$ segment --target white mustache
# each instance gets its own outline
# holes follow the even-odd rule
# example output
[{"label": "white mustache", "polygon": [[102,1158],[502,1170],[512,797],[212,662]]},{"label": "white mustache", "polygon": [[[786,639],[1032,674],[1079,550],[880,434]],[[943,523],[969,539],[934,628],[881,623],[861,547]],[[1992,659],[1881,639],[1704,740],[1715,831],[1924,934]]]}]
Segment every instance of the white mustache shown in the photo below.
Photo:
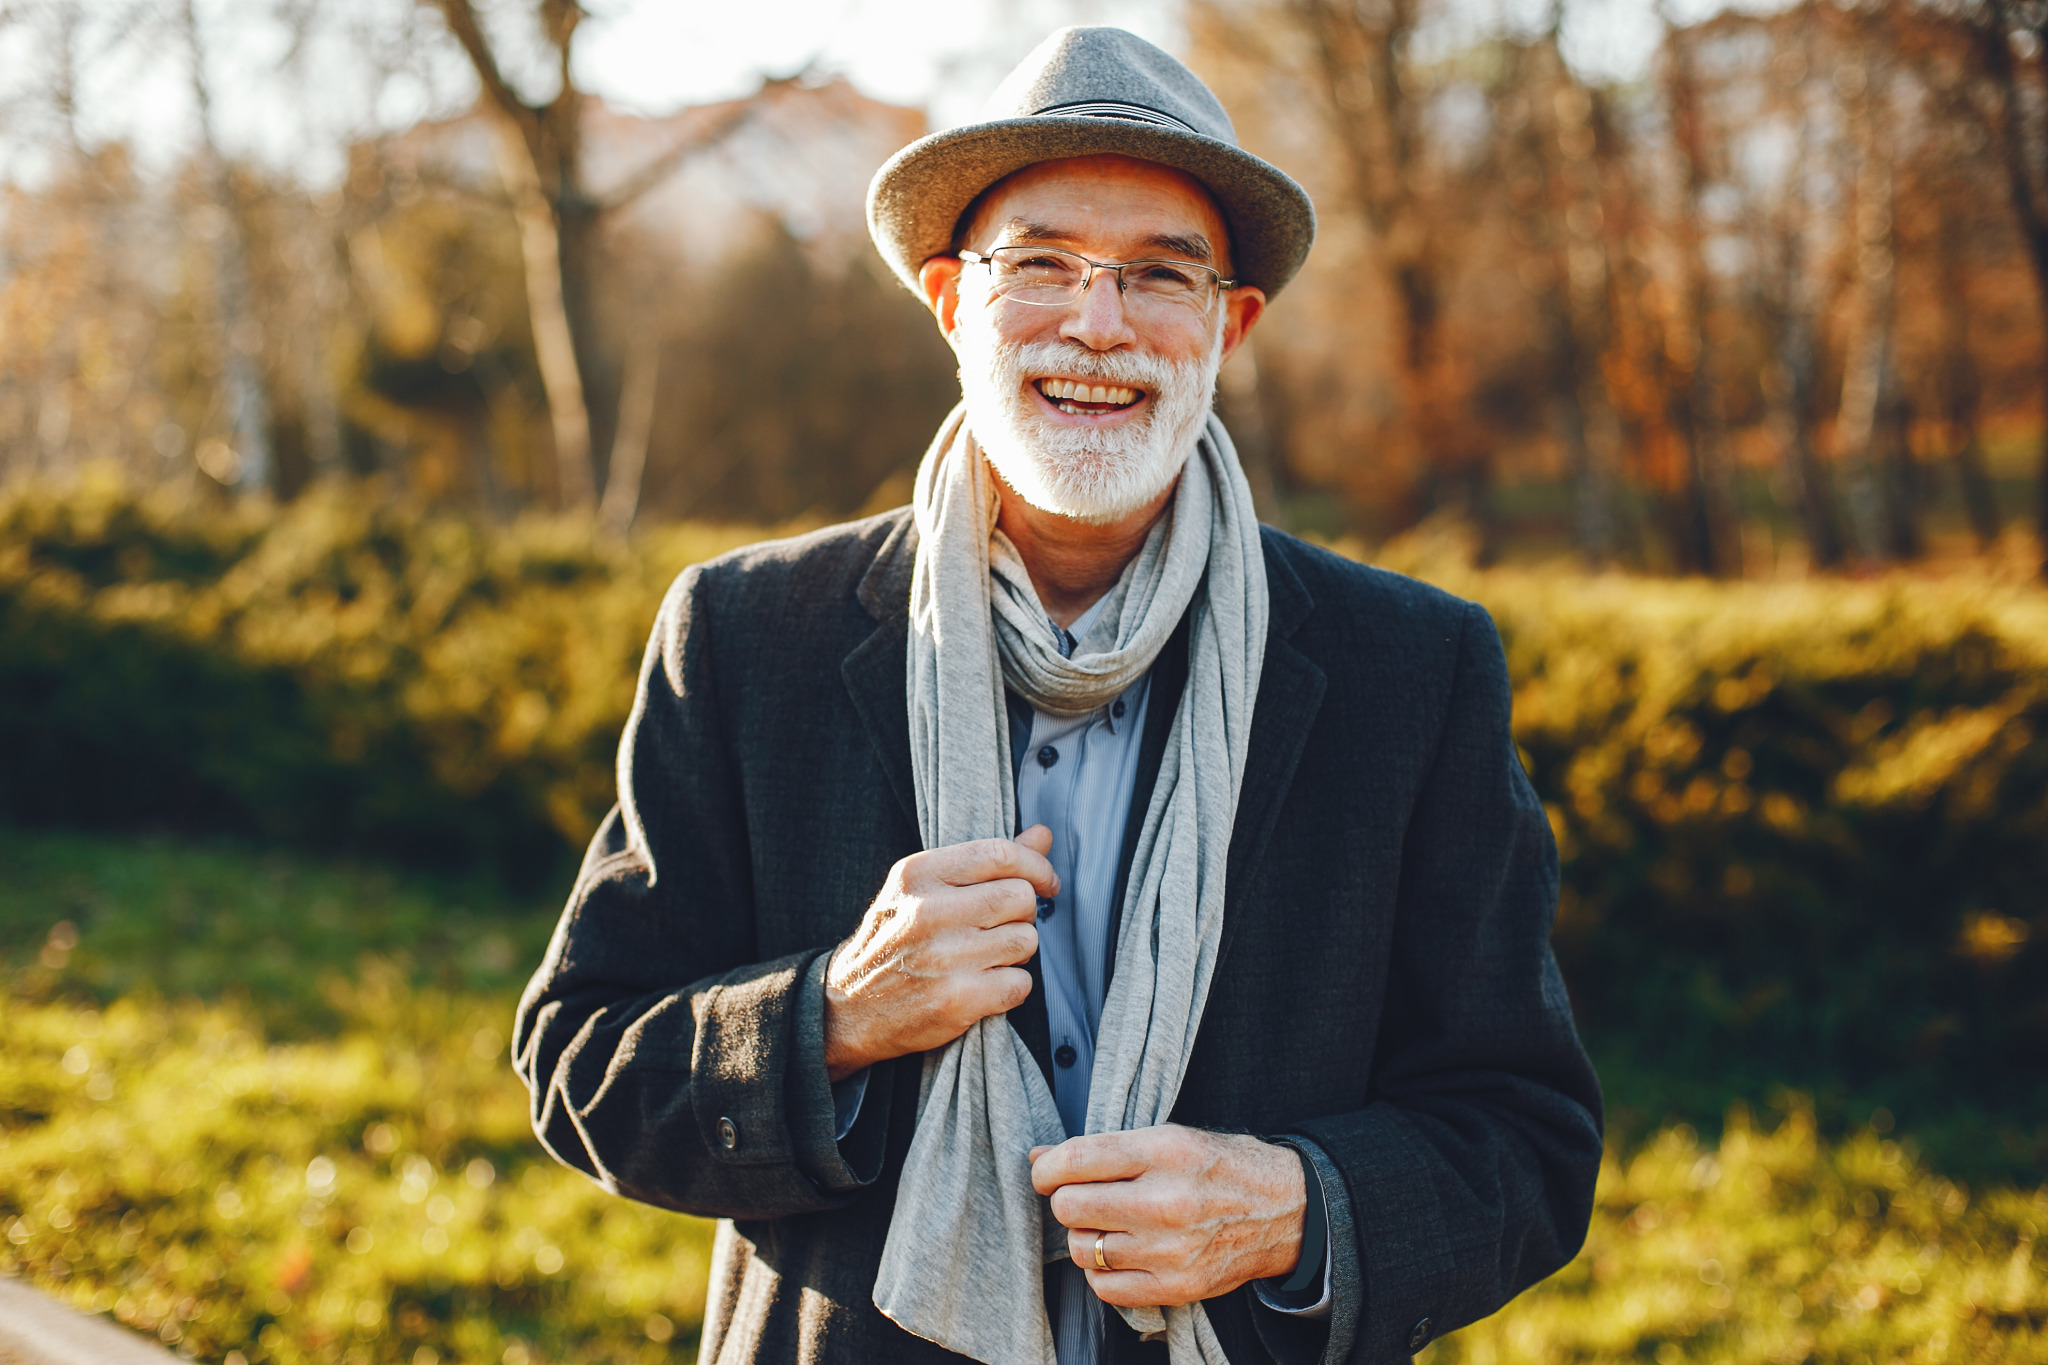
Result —
[{"label": "white mustache", "polygon": [[1093,380],[1143,390],[1156,398],[1188,379],[1199,381],[1200,365],[1180,366],[1155,356],[1134,352],[1095,352],[1072,342],[1036,342],[1001,348],[1003,364],[1012,372],[1031,379],[1055,377]]}]

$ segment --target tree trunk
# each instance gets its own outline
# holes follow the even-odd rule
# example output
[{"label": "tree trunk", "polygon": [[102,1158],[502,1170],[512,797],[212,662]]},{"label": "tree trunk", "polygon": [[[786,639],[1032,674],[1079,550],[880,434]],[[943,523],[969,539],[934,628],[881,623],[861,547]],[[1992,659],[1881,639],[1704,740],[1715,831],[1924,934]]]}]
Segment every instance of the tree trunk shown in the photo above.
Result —
[{"label": "tree trunk", "polygon": [[1474,464],[1485,457],[1453,438],[1458,423],[1441,346],[1440,241],[1446,225],[1429,219],[1423,203],[1421,115],[1413,95],[1405,89],[1402,53],[1418,18],[1414,0],[1388,0],[1379,10],[1338,0],[1293,0],[1294,15],[1313,52],[1327,124],[1346,166],[1349,193],[1370,233],[1377,262],[1394,298],[1398,333],[1396,378],[1403,413],[1415,442],[1422,487],[1460,486],[1475,518],[1487,514],[1482,501],[1474,504],[1470,490],[1484,485],[1487,475]]},{"label": "tree trunk", "polygon": [[1886,551],[1890,558],[1903,563],[1921,558],[1925,548],[1920,522],[1923,490],[1918,464],[1910,445],[1911,404],[1895,371],[1887,376],[1886,392],[1879,411],[1878,436],[1884,492]]},{"label": "tree trunk", "polygon": [[623,537],[630,528],[637,512],[655,407],[661,338],[653,329],[646,329],[629,352],[622,384],[619,412],[599,518],[600,526],[610,535]]},{"label": "tree trunk", "polygon": [[527,145],[514,128],[504,127],[498,142],[500,174],[513,206],[520,237],[529,315],[536,357],[548,403],[554,444],[558,499],[564,510],[586,511],[595,503],[595,482],[591,465],[591,433],[581,369],[564,296],[561,246],[554,209],[541,189]]},{"label": "tree trunk", "polygon": [[1851,85],[1845,110],[1855,148],[1853,229],[1848,244],[1860,290],[1844,372],[1837,427],[1838,454],[1850,468],[1850,511],[1860,553],[1871,560],[1914,557],[1919,549],[1918,500],[1900,415],[1903,402],[1895,361],[1897,300],[1894,218],[1896,195],[1891,134],[1885,116],[1889,71],[1863,74],[1860,85]]},{"label": "tree trunk", "polygon": [[1981,390],[1970,346],[1970,316],[1965,265],[1966,249],[1955,207],[1942,213],[1937,240],[1941,273],[1941,296],[1944,337],[1941,383],[1942,418],[1965,509],[1980,551],[1989,551],[1999,535],[1996,499],[1987,468],[1979,430]]},{"label": "tree trunk", "polygon": [[1817,350],[1810,319],[1796,302],[1789,311],[1782,330],[1781,357],[1785,372],[1784,420],[1786,445],[1811,563],[1824,570],[1840,567],[1846,550],[1833,484],[1814,440],[1813,421],[1817,395]]},{"label": "tree trunk", "polygon": [[[1981,68],[1997,92],[1997,103],[1987,120],[2005,167],[2009,200],[2027,250],[2040,302],[2040,325],[2048,333],[2048,215],[2044,215],[2036,167],[2039,149],[2033,143],[2015,62],[2012,35],[2021,28],[2033,35],[2037,73],[2048,81],[2048,26],[2037,21],[2021,24],[2010,0],[1989,0],[1973,23]],[[2042,425],[2038,454],[2036,522],[2042,576],[2048,579],[2048,365],[2042,366]]]},{"label": "tree trunk", "polygon": [[260,324],[250,304],[251,279],[244,225],[235,190],[212,127],[210,87],[205,64],[204,45],[192,0],[185,0],[180,16],[189,51],[191,88],[195,101],[211,206],[222,215],[214,253],[214,296],[222,358],[222,397],[234,436],[235,468],[211,472],[245,490],[272,492],[271,405],[266,377],[258,360],[262,350]]},{"label": "tree trunk", "polygon": [[1705,159],[1706,138],[1691,54],[1684,39],[1674,34],[1667,38],[1667,91],[1684,179],[1685,209],[1676,234],[1682,263],[1684,310],[1680,320],[1685,384],[1674,389],[1673,427],[1686,446],[1682,486],[1675,491],[1670,519],[1681,567],[1717,577],[1735,571],[1740,563],[1739,548],[1720,467],[1718,406],[1708,315],[1713,303],[1700,226],[1704,218],[1703,198],[1708,176]]}]

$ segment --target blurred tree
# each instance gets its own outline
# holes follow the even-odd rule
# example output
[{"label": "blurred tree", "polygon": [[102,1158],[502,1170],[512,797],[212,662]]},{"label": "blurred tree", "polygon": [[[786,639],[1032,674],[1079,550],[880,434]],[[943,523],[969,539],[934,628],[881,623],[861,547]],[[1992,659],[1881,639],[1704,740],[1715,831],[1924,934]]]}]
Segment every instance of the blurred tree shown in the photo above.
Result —
[{"label": "blurred tree", "polygon": [[1435,198],[1441,190],[1427,128],[1426,84],[1405,57],[1422,15],[1422,0],[1287,0],[1287,10],[1309,47],[1317,108],[1326,121],[1345,170],[1343,182],[1357,213],[1372,233],[1375,260],[1385,275],[1398,310],[1397,377],[1409,434],[1417,442],[1427,479],[1455,488],[1469,513],[1483,522],[1488,516],[1489,451],[1473,439],[1460,415],[1461,390],[1445,348],[1443,255],[1457,249],[1447,238],[1452,221]]},{"label": "blurred tree", "polygon": [[1676,28],[1665,15],[1666,33],[1661,58],[1663,89],[1672,125],[1672,147],[1679,182],[1678,207],[1668,226],[1677,261],[1677,304],[1667,314],[1666,350],[1681,376],[1667,391],[1671,426],[1684,448],[1676,474],[1662,490],[1670,538],[1682,571],[1719,575],[1740,572],[1740,555],[1722,448],[1724,443],[1718,351],[1710,318],[1715,306],[1713,277],[1706,260],[1707,191],[1721,170],[1713,161],[1724,145],[1709,131],[1694,47],[1705,34]]},{"label": "blurred tree", "polygon": [[1847,550],[1834,482],[1819,447],[1821,372],[1824,356],[1817,318],[1824,310],[1824,285],[1813,266],[1829,161],[1813,92],[1816,23],[1825,16],[1808,6],[1801,11],[1771,65],[1765,97],[1767,116],[1785,130],[1790,151],[1777,175],[1763,177],[1748,200],[1747,227],[1754,268],[1748,297],[1761,331],[1763,362],[1759,388],[1767,403],[1792,504],[1804,532],[1810,562],[1824,569],[1841,565]]},{"label": "blurred tree", "polygon": [[[2006,195],[2030,262],[2044,328],[2048,326],[2048,108],[2043,107],[2048,91],[2048,8],[2029,0],[1966,0],[1955,11],[1969,33],[1981,95],[1975,106],[1988,127],[2002,159]],[[2038,377],[2041,419],[2036,496],[2037,531],[2043,552],[2042,574],[2048,577],[2048,365],[2041,366]]]},{"label": "blurred tree", "polygon": [[[436,8],[474,68],[487,107],[501,123],[500,168],[519,228],[533,344],[545,387],[554,440],[558,500],[567,509],[589,509],[597,500],[591,400],[602,387],[595,329],[594,275],[599,231],[605,217],[659,184],[688,157],[729,134],[745,116],[746,105],[734,105],[732,117],[648,163],[601,197],[585,182],[585,96],[575,83],[571,54],[577,30],[588,13],[577,0],[538,0],[533,13],[552,55],[556,89],[546,100],[528,100],[511,83],[472,0],[419,0]],[[645,420],[636,408],[615,423],[629,435],[645,430]],[[645,449],[620,452],[634,478]]]},{"label": "blurred tree", "polygon": [[262,492],[274,491],[271,398],[259,359],[265,344],[262,322],[250,300],[250,270],[244,231],[229,170],[218,143],[206,38],[192,0],[182,0],[174,16],[187,51],[190,87],[196,110],[199,139],[199,174],[207,195],[198,210],[208,217],[206,236],[213,242],[214,325],[219,331],[226,428],[233,440],[206,448],[214,452],[210,473],[223,482]]},{"label": "blurred tree", "polygon": [[[1492,95],[1496,163],[1510,210],[1526,227],[1530,259],[1524,272],[1540,319],[1541,385],[1565,457],[1572,494],[1572,540],[1580,555],[1595,566],[1606,562],[1615,549],[1615,511],[1611,485],[1613,416],[1596,381],[1599,357],[1607,339],[1603,318],[1608,266],[1600,242],[1602,185],[1593,97],[1568,68],[1557,46],[1561,8],[1553,7],[1550,28],[1534,42],[1504,45],[1502,70]],[[1595,426],[1611,436],[1595,450]]]},{"label": "blurred tree", "polygon": [[773,523],[809,514],[881,510],[909,501],[909,476],[943,417],[959,398],[952,355],[925,310],[866,252],[849,258],[807,250],[778,218],[762,214],[746,249],[727,260],[713,278],[697,280],[674,300],[662,365],[665,403],[655,418],[654,450],[670,458],[649,465],[648,503],[669,517],[721,519],[748,516]]}]

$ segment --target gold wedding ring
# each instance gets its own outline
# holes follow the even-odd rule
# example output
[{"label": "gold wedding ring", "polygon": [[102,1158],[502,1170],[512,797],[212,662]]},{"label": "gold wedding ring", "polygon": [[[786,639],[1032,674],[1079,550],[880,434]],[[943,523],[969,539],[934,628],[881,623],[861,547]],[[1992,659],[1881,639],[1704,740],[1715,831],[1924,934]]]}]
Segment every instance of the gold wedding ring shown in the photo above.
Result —
[{"label": "gold wedding ring", "polygon": [[1096,1270],[1108,1271],[1112,1269],[1105,1258],[1104,1245],[1107,1234],[1106,1232],[1099,1232],[1095,1240],[1093,1253]]}]

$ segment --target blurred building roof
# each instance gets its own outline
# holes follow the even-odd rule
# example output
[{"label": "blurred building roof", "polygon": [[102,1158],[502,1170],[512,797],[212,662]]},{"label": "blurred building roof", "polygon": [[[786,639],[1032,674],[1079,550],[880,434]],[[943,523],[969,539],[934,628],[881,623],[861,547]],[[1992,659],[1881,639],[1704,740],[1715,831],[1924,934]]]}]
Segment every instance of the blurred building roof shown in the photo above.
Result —
[{"label": "blurred building roof", "polygon": [[[584,174],[587,187],[600,201],[627,188],[650,169],[669,161],[674,167],[622,207],[622,217],[653,243],[670,247],[683,259],[718,258],[747,237],[763,215],[779,220],[794,238],[831,256],[866,242],[864,203],[868,181],[884,160],[927,128],[922,112],[868,98],[842,78],[804,75],[769,81],[742,99],[686,108],[661,118],[619,112],[592,96],[584,109]],[[479,109],[450,120],[422,124],[379,144],[387,163],[462,183],[483,193],[501,194],[493,127]]]}]

